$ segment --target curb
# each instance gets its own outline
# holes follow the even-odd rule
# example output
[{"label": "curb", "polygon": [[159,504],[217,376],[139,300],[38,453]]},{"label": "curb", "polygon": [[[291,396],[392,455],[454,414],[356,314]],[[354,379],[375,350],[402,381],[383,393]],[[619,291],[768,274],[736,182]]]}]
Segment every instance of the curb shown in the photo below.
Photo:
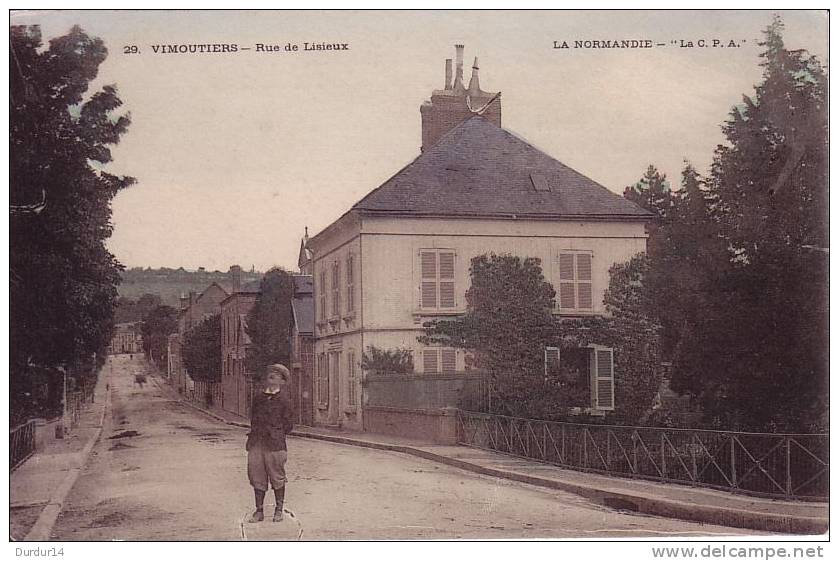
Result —
[{"label": "curb", "polygon": [[98,423],[98,427],[94,434],[90,437],[78,457],[80,458],[78,467],[71,468],[42,511],[35,523],[22,541],[48,541],[66,499],[78,479],[102,433],[105,415],[110,406],[110,392],[107,392]]},{"label": "curb", "polygon": [[[605,490],[547,478],[482,466],[409,446],[367,441],[344,437],[293,430],[288,436],[305,438],[374,449],[398,452],[484,475],[572,493],[611,508],[633,511],[649,515],[673,518],[694,522],[777,533],[799,535],[824,535],[829,529],[829,518],[800,516],[740,510],[727,507],[696,504],[645,495]],[[215,419],[230,425],[249,428],[249,423],[231,421],[189,402],[180,400],[185,404]]]},{"label": "curb", "polygon": [[486,467],[409,446],[371,442],[342,437],[292,431],[291,435],[343,444],[399,452],[444,464],[476,473],[573,493],[608,507],[634,511],[645,514],[702,523],[715,524],[732,527],[796,535],[822,535],[828,531],[829,523],[828,518],[798,516],[738,510],[730,508],[695,504],[638,494],[616,492],[515,472]]}]

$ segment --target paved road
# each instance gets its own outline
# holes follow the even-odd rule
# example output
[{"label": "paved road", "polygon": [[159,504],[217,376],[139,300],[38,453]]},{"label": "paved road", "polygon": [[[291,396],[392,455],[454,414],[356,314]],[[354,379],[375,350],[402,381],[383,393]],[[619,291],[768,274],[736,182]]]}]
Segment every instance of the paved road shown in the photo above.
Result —
[{"label": "paved road", "polygon": [[295,514],[282,524],[242,525],[242,519],[251,508],[251,494],[245,472],[244,429],[223,424],[169,398],[153,382],[141,388],[134,385],[134,374],[146,368],[139,358],[116,357],[104,370],[110,373],[111,408],[100,440],[86,469],[75,486],[52,534],[55,540],[191,540],[294,539],[302,533],[303,539],[338,539],[577,538],[728,535],[748,533],[740,530],[612,511],[571,494],[488,477],[393,452],[380,451],[299,438],[289,438],[287,508]]}]

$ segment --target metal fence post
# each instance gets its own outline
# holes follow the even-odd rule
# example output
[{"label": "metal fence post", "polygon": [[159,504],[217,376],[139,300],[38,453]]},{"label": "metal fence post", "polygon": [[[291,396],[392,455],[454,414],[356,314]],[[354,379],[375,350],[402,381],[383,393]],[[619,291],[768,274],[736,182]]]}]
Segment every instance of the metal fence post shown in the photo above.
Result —
[{"label": "metal fence post", "polygon": [[637,431],[633,431],[631,438],[632,438],[632,445],[633,467],[633,476],[637,476],[639,472],[638,469],[637,444],[638,438]]},{"label": "metal fence post", "polygon": [[690,447],[691,458],[692,476],[692,480],[694,484],[698,484],[698,472],[696,458],[696,445],[694,440],[698,440],[698,435],[692,435]]},{"label": "metal fence post", "polygon": [[785,486],[786,490],[786,495],[788,496],[792,495],[791,467],[791,436],[786,438],[785,462],[785,466],[786,482]]},{"label": "metal fence post", "polygon": [[562,454],[561,463],[567,464],[566,455],[566,427],[563,423],[561,434],[561,452]]},{"label": "metal fence post", "polygon": [[666,481],[666,461],[665,438],[665,433],[662,431],[660,434],[660,442],[661,470],[661,477],[662,481]]},{"label": "metal fence post", "polygon": [[583,430],[583,466],[588,468],[587,440],[587,430],[585,427]]},{"label": "metal fence post", "polygon": [[733,434],[729,435],[730,443],[730,452],[731,480],[732,488],[735,489],[737,488],[736,467],[736,457],[735,442],[736,438]]}]

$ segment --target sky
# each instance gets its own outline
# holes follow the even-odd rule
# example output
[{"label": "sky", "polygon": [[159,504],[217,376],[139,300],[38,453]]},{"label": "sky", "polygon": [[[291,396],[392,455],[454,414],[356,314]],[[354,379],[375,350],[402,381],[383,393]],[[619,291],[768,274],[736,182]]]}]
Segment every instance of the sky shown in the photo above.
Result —
[{"label": "sky", "polygon": [[[448,11],[397,12],[145,11],[35,11],[12,13],[11,24],[40,24],[45,40],[65,33],[75,24],[103,40],[110,51],[90,92],[113,83],[133,121],[106,170],[135,177],[138,183],[118,194],[113,202],[114,233],[107,246],[125,266],[227,269],[233,264],[264,270],[277,265],[295,270],[304,227],[312,236],[343,214],[357,201],[419,155],[421,136],[419,106],[444,85],[444,59],[454,57],[454,43],[465,43],[465,76],[468,81],[473,58],[478,56],[482,90],[502,92],[502,125],[558,160],[619,193],[639,178],[650,163],[666,173],[676,189],[685,158],[706,174],[716,146],[725,141],[720,128],[732,108],[761,81],[759,41],[773,11],[558,11],[554,12]],[[827,61],[827,14],[815,11],[781,11],[787,48],[804,49]],[[554,49],[554,43],[622,39],[664,43],[651,49]],[[155,54],[154,45],[237,44],[237,53]],[[349,51],[304,51],[304,42],[347,43]],[[256,45],[298,44],[298,52],[257,52]],[[698,47],[698,41],[716,39],[736,47]]]}]

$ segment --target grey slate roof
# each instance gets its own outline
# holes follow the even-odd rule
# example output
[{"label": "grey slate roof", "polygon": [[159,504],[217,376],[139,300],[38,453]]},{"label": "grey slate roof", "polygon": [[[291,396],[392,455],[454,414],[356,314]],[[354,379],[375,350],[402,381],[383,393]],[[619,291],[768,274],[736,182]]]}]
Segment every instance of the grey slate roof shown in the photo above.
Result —
[{"label": "grey slate roof", "polygon": [[293,278],[295,294],[313,294],[313,283],[311,275],[304,275],[294,274]]},{"label": "grey slate roof", "polygon": [[314,322],[314,301],[310,294],[309,296],[296,297],[292,299],[292,308],[293,318],[298,331],[302,334],[313,334]]},{"label": "grey slate roof", "polygon": [[[540,151],[511,133],[477,115],[468,119],[450,131],[433,146],[371,193],[353,206],[353,210],[373,212],[424,215],[463,216],[573,217],[645,219],[651,216],[647,211]],[[530,174],[542,175],[550,191],[536,191]]]}]

